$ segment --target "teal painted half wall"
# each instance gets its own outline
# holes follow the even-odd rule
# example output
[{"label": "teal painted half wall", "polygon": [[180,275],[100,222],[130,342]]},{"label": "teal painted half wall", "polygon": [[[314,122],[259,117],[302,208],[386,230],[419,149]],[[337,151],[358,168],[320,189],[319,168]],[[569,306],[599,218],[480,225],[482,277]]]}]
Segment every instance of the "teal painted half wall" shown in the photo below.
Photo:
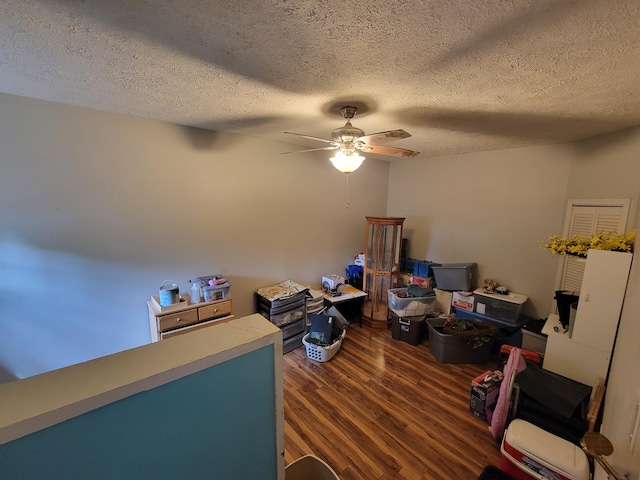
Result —
[{"label": "teal painted half wall", "polygon": [[268,480],[277,478],[276,413],[274,385],[274,347],[270,345],[153,389],[139,393],[0,446],[0,479],[40,479],[63,478],[69,480],[111,479],[198,479],[221,480],[255,479]]}]

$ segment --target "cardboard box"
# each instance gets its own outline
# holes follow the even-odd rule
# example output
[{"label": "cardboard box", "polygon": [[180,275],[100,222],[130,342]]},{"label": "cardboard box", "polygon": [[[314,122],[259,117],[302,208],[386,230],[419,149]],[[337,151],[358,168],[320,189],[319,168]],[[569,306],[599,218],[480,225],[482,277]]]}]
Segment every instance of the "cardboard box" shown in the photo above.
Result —
[{"label": "cardboard box", "polygon": [[474,308],[474,296],[473,292],[460,291],[458,292],[453,292],[452,299],[452,306],[461,309],[473,312]]},{"label": "cardboard box", "polygon": [[493,408],[497,402],[500,386],[503,379],[503,375],[501,371],[498,370],[494,371],[487,371],[474,378],[471,383],[470,406],[470,412],[484,420],[488,420],[487,410]]}]

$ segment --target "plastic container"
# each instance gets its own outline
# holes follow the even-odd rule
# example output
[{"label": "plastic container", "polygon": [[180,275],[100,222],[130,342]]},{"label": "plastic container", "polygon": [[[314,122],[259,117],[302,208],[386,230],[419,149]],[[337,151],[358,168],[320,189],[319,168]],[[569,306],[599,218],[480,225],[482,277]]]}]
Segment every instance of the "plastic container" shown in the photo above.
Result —
[{"label": "plastic container", "polygon": [[425,316],[399,317],[394,315],[392,318],[392,326],[391,330],[393,339],[403,341],[415,346],[419,345],[424,337],[426,330]]},{"label": "plastic container", "polygon": [[304,335],[302,341],[305,346],[307,355],[309,359],[321,362],[327,362],[333,358],[340,348],[343,340],[346,335],[346,329],[342,331],[342,332],[338,340],[331,345],[326,347],[313,344],[308,342],[309,334]]},{"label": "plastic container", "polygon": [[302,338],[305,332],[298,334],[288,338],[283,338],[283,354],[286,354],[302,346]]},{"label": "plastic container", "polygon": [[435,304],[436,296],[416,297],[403,297],[402,294],[406,294],[408,292],[408,288],[388,289],[388,305],[391,311],[399,317],[409,317],[423,315],[432,312],[435,308]]},{"label": "plastic container", "polygon": [[475,305],[473,311],[486,316],[510,322],[516,323],[519,319],[523,309],[524,305],[528,300],[527,296],[515,293],[510,293],[506,295],[498,294],[485,293],[482,288],[474,290],[475,300]]},{"label": "plastic container", "polygon": [[443,333],[442,328],[446,320],[445,318],[428,318],[427,323],[429,331],[429,341],[430,349],[435,358],[441,363],[465,364],[486,363],[490,361],[492,342],[488,342],[477,348],[473,348],[463,337]]},{"label": "plastic container", "polygon": [[206,286],[202,287],[203,301],[211,301],[223,299],[229,297],[230,286],[232,286],[227,282],[219,285],[211,286]]},{"label": "plastic container", "polygon": [[193,304],[201,302],[202,298],[202,292],[201,288],[197,282],[192,282],[191,287],[190,293],[191,303]]},{"label": "plastic container", "polygon": [[501,448],[501,469],[519,480],[550,478],[561,480],[589,480],[589,463],[586,454],[576,445],[521,419],[515,419],[509,425],[502,441]]},{"label": "plastic container", "polygon": [[434,265],[431,267],[433,271],[437,288],[450,291],[471,291],[477,288],[477,279],[478,271],[476,263],[450,263],[438,266]]},{"label": "plastic container", "polygon": [[519,323],[514,323],[505,321],[482,315],[476,312],[472,312],[454,307],[454,313],[457,318],[465,318],[472,319],[492,324],[499,328],[501,333],[499,341],[513,346],[522,347],[522,337],[523,339],[522,329]]},{"label": "plastic container", "polygon": [[179,289],[178,284],[170,280],[165,280],[159,288],[159,301],[161,306],[164,307],[174,304],[178,303],[180,300]]},{"label": "plastic container", "polygon": [[287,311],[299,306],[306,304],[306,290],[281,298],[270,300],[256,291],[256,294],[258,310],[267,312],[270,315],[272,315]]},{"label": "plastic container", "polygon": [[305,306],[301,305],[285,312],[273,315],[268,315],[270,314],[262,309],[259,313],[261,314],[270,321],[270,322],[279,327],[292,323],[305,317]]},{"label": "plastic container", "polygon": [[441,264],[437,263],[428,261],[415,260],[413,265],[413,269],[412,274],[423,277],[429,277],[434,275],[432,270],[433,266],[438,266]]},{"label": "plastic container", "polygon": [[280,326],[282,333],[283,339],[285,339],[304,333],[306,328],[306,321],[295,321],[284,325]]}]

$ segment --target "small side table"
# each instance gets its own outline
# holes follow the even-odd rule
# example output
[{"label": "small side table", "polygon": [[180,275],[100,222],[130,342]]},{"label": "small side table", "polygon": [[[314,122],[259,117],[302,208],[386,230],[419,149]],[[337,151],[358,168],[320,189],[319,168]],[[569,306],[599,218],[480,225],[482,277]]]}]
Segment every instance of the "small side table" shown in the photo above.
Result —
[{"label": "small side table", "polygon": [[[366,298],[368,294],[350,285],[346,285],[342,295],[332,297],[329,293],[324,293],[324,303],[326,307],[335,306],[344,315],[343,311],[350,313],[355,310],[359,326],[362,328],[362,315],[365,296]],[[350,319],[345,315],[348,321]]]}]

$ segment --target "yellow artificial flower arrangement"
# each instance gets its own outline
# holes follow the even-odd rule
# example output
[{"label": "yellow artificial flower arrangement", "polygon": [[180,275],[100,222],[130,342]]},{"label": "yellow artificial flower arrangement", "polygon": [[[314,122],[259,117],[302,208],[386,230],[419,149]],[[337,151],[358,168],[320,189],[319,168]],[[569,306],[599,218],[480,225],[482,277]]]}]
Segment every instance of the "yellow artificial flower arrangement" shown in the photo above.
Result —
[{"label": "yellow artificial flower arrangement", "polygon": [[619,235],[614,232],[602,232],[589,236],[575,235],[570,238],[566,238],[553,235],[549,237],[546,241],[540,240],[538,242],[542,250],[549,251],[554,254],[579,256],[586,257],[589,249],[626,252],[633,252],[633,248],[636,234],[636,230],[632,230],[628,233],[623,235]]}]

